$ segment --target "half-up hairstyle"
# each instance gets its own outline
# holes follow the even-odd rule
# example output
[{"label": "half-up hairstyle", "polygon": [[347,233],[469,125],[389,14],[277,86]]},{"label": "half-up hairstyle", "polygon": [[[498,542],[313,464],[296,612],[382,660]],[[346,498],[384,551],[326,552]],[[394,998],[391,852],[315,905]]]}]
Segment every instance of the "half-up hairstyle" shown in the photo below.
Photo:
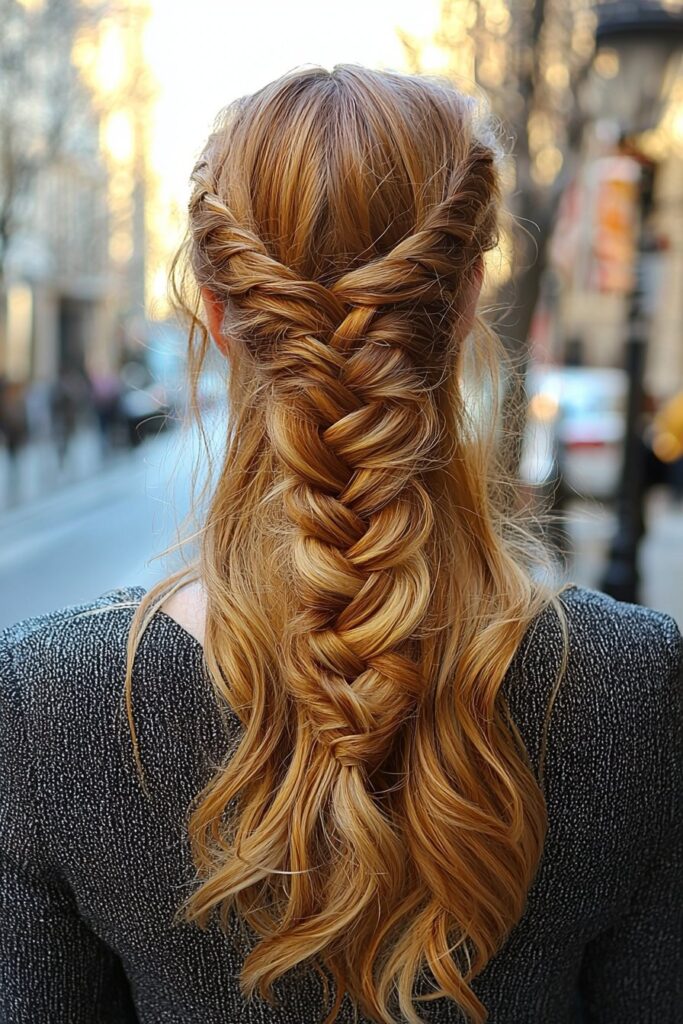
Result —
[{"label": "half-up hairstyle", "polygon": [[[501,158],[484,109],[443,80],[343,66],[297,70],[231,105],[221,116],[194,170],[188,236],[174,266],[175,295],[190,318],[190,376],[193,384],[209,344],[197,286],[210,290],[223,309],[229,392],[227,445],[201,530],[197,561],[149,590],[132,620],[126,688],[127,711],[140,771],[130,692],[134,654],[142,631],[162,602],[191,579],[201,580],[207,599],[204,658],[221,707],[231,709],[245,729],[187,813],[198,885],[179,910],[181,918],[205,927],[216,908],[223,928],[233,907],[259,938],[239,975],[243,993],[272,1000],[272,982],[301,964],[335,980],[336,1000],[325,1021],[334,1021],[345,992],[373,1022],[420,1021],[412,1000],[448,996],[476,1023],[487,1015],[470,985],[521,916],[541,855],[547,823],[544,795],[500,688],[528,626],[551,603],[562,618],[559,593],[538,570],[545,553],[515,506],[513,487],[502,476],[496,430],[500,342],[473,310],[486,253],[498,244]],[[428,997],[413,994],[424,965],[436,984]]]}]

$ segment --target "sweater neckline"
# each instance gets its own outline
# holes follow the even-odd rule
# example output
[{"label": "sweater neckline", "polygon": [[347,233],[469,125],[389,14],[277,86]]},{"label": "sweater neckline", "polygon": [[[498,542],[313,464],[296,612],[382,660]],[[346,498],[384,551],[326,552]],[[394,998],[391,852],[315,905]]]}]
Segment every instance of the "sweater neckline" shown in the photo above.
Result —
[{"label": "sweater neckline", "polygon": [[[150,623],[157,621],[168,631],[174,634],[178,638],[182,640],[197,653],[203,657],[204,653],[204,649],[200,641],[172,616],[161,609],[157,609]],[[141,585],[125,588],[129,594],[134,596],[139,601],[147,593],[147,589]]]},{"label": "sweater neckline", "polygon": [[154,616],[159,618],[166,623],[169,628],[179,636],[183,637],[188,645],[192,646],[196,650],[203,655],[204,649],[200,641],[175,619],[165,611],[158,609]]}]

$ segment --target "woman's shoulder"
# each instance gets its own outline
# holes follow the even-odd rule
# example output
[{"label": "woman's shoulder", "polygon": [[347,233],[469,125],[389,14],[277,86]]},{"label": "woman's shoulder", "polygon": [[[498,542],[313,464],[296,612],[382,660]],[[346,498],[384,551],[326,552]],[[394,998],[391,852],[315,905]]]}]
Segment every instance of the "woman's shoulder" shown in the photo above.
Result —
[{"label": "woman's shoulder", "polygon": [[[621,601],[597,589],[573,585],[559,595],[566,617],[569,660],[576,675],[588,677],[605,670],[612,682],[636,678],[641,689],[649,683],[655,684],[662,679],[679,679],[683,652],[683,636],[675,619],[669,614],[641,604]],[[557,643],[557,620],[550,626],[548,609],[542,618],[541,629]]]},{"label": "woman's shoulder", "polygon": [[103,749],[102,739],[93,725],[99,721],[112,719],[114,687],[104,682],[118,672],[128,614],[123,610],[139,597],[139,587],[111,590],[88,602],[66,606],[19,620],[0,631],[0,827],[3,839],[1,854],[23,861],[42,857],[37,824],[45,812],[36,806],[46,777],[53,783],[55,793],[68,776],[76,776],[75,765],[89,766]]},{"label": "woman's shoulder", "polygon": [[575,759],[580,752],[604,759],[606,750],[628,754],[629,744],[643,747],[648,735],[653,744],[680,720],[681,681],[683,677],[683,635],[673,616],[640,604],[619,601],[599,590],[573,585],[558,595],[567,632],[555,608],[550,604],[532,623],[514,657],[503,688],[514,720],[520,726],[533,761],[538,760],[542,727],[551,704],[549,757]]},{"label": "woman's shoulder", "polygon": [[[105,759],[118,749],[125,731],[125,684],[131,623],[146,589],[141,586],[125,586],[106,591],[90,601],[69,605],[19,620],[0,631],[0,759],[11,760],[13,750],[17,763],[34,750],[34,773],[67,768],[67,762],[84,767]],[[142,729],[163,730],[168,717],[193,713],[209,692],[200,644],[177,622],[161,610],[148,622],[137,645],[132,674],[132,702]]]},{"label": "woman's shoulder", "polygon": [[[34,736],[43,734],[46,741],[59,722],[69,723],[70,732],[88,731],[94,720],[115,712],[121,702],[126,669],[129,632],[133,615],[146,591],[143,586],[128,586],[108,590],[90,601],[61,607],[20,620],[0,631],[0,708],[7,723],[11,708],[14,714],[21,712],[25,726]],[[201,659],[201,647],[177,622],[162,612],[155,615],[143,634],[136,655],[134,674],[145,678],[144,701],[157,699],[155,685],[171,688],[175,680],[193,669]]]},{"label": "woman's shoulder", "polygon": [[[105,831],[140,807],[140,788],[126,716],[125,687],[129,634],[134,614],[146,590],[141,586],[112,589],[88,602],[66,606],[16,622],[0,632],[0,855],[22,862],[51,859],[62,864],[72,856],[86,816],[95,808],[107,808],[100,824]],[[168,804],[177,793],[180,803],[193,794],[183,789],[188,779],[203,778],[205,751],[221,750],[220,722],[210,716],[210,687],[205,676],[201,647],[179,624],[162,612],[153,616],[141,636],[134,661],[131,692],[137,738],[141,746],[147,782]]]},{"label": "woman's shoulder", "polygon": [[35,643],[41,635],[48,634],[56,630],[64,630],[66,635],[76,635],[81,620],[86,616],[136,607],[145,592],[145,588],[141,586],[124,586],[109,589],[88,601],[65,604],[50,610],[22,618],[0,629],[0,641],[5,649],[13,644],[20,644],[32,637]]},{"label": "woman's shoulder", "polygon": [[[109,589],[89,601],[66,605],[19,620],[0,630],[0,674],[30,678],[38,675],[67,678],[98,667],[105,673],[125,662],[129,632],[133,615],[146,591],[142,585],[132,585]],[[143,634],[140,643],[143,665],[153,654],[178,656],[181,648],[194,658],[202,650],[196,637],[173,616],[168,615],[165,603],[153,617]]]},{"label": "woman's shoulder", "polygon": [[561,620],[565,621],[569,666],[576,674],[593,676],[601,669],[609,669],[614,679],[621,674],[630,675],[635,667],[653,670],[675,670],[683,655],[683,636],[675,619],[669,614],[644,605],[620,601],[597,589],[571,584],[557,595],[563,614],[559,616],[554,605],[550,603],[530,625],[517,652],[517,667],[550,673],[558,666],[566,642]]},{"label": "woman's shoulder", "polygon": [[0,678],[4,680],[24,680],[27,685],[40,674],[66,678],[76,670],[84,670],[92,663],[93,655],[107,648],[107,654],[111,656],[119,641],[127,632],[132,612],[144,593],[144,587],[122,587],[109,590],[90,601],[62,606],[49,611],[18,620],[0,631]]},{"label": "woman's shoulder", "polygon": [[668,639],[674,639],[674,646],[680,642],[681,633],[676,621],[670,614],[639,603],[621,601],[598,589],[570,583],[559,595],[561,600],[570,613],[576,627],[596,636],[606,634],[614,638],[621,637],[625,631],[630,634],[664,635]]}]

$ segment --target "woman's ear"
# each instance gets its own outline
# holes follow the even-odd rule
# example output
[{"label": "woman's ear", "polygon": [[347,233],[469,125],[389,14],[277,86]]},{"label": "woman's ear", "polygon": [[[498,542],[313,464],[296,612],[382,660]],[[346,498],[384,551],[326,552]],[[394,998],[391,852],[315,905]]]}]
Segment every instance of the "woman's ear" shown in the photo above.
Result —
[{"label": "woman's ear", "polygon": [[206,287],[201,287],[201,292],[210,334],[217,346],[224,355],[228,355],[228,345],[227,340],[223,335],[224,305],[217,295]]}]

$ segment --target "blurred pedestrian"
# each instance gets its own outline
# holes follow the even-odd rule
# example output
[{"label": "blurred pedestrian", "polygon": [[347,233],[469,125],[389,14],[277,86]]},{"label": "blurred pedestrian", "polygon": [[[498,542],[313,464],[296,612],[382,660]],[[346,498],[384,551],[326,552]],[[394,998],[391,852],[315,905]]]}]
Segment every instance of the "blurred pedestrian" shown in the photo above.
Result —
[{"label": "blurred pedestrian", "polygon": [[26,403],[26,383],[12,381],[0,373],[0,441],[4,446],[7,457],[8,468],[7,483],[7,496],[10,504],[18,499],[20,485],[19,460],[20,453],[28,438],[28,427]]},{"label": "blurred pedestrian", "polygon": [[114,370],[93,368],[89,371],[88,376],[91,387],[91,392],[98,428],[102,456],[106,458],[110,453],[118,420],[119,403],[121,394],[121,381],[118,374]]},{"label": "blurred pedestrian", "polygon": [[60,467],[64,466],[69,447],[83,414],[87,410],[88,398],[88,387],[83,374],[74,369],[67,369],[60,372],[53,388],[51,408],[52,416],[52,434]]},{"label": "blurred pedestrian", "polygon": [[52,421],[51,407],[52,385],[48,380],[43,379],[32,380],[27,389],[26,394],[27,430],[30,441],[45,441],[49,439],[51,433]]}]

